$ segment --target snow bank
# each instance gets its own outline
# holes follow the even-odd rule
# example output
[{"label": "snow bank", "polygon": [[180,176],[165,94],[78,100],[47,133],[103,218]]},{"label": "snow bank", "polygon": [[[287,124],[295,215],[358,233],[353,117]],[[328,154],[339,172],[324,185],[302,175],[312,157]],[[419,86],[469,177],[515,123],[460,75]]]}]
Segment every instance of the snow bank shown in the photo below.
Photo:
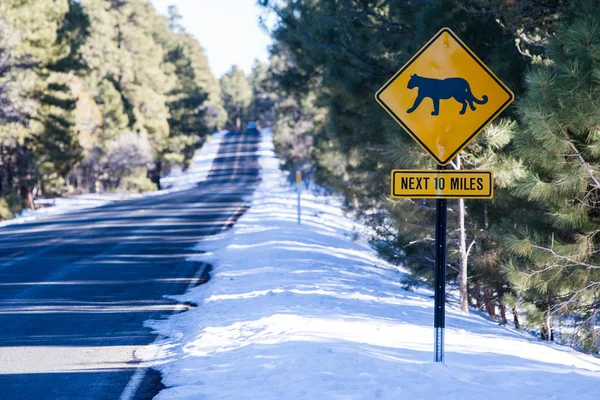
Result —
[{"label": "snow bank", "polygon": [[195,155],[189,168],[183,172],[179,167],[161,179],[162,190],[147,192],[139,194],[108,193],[94,194],[88,194],[71,197],[50,199],[36,199],[35,203],[44,207],[34,210],[25,209],[22,213],[13,219],[0,222],[0,227],[3,226],[33,221],[41,217],[63,214],[83,209],[98,207],[117,201],[136,199],[151,196],[158,196],[189,189],[206,180],[218,151],[221,142],[228,131],[220,131],[209,136],[203,146]]},{"label": "snow bank", "polygon": [[201,182],[205,181],[212,167],[214,160],[218,153],[219,147],[225,135],[229,131],[221,131],[208,137],[201,149],[196,153],[188,169],[184,172],[179,168],[174,169],[170,174],[161,179],[161,186],[166,189],[183,188],[196,185]]},{"label": "snow bank", "polygon": [[150,324],[164,337],[159,358],[154,360],[166,386],[156,399],[420,399],[492,400],[497,399],[597,399],[600,382],[600,361],[565,347],[545,345],[526,334],[501,327],[478,314],[464,315],[454,305],[447,309],[447,361],[445,365],[433,363],[433,302],[429,291],[405,292],[399,283],[403,273],[378,258],[364,241],[352,241],[363,228],[342,214],[338,200],[303,194],[303,225],[296,224],[296,195],[280,171],[268,133],[263,136],[261,159],[263,180],[254,197],[251,208],[229,232],[199,243],[197,251],[206,251],[195,259],[213,262],[212,280],[193,289],[177,299],[196,303],[199,307]]}]

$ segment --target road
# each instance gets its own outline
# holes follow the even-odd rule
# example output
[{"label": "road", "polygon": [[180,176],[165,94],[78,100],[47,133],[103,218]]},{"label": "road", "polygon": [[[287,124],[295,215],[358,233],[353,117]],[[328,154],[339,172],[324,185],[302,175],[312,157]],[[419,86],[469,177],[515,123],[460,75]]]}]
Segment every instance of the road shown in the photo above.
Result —
[{"label": "road", "polygon": [[[257,152],[259,133],[227,133],[207,180],[191,190],[115,203],[102,207],[0,228],[0,399],[117,399],[122,398],[151,399],[161,387],[158,373],[141,365],[133,354],[136,349],[154,341],[156,336],[143,324],[145,320],[162,318],[186,307],[163,296],[183,293],[188,287],[202,282],[202,264],[185,260],[194,253],[191,248],[203,238],[229,228],[248,206],[243,199],[252,193],[259,181]],[[133,383],[135,376],[141,377],[139,386]],[[121,396],[127,387],[127,396]]]}]

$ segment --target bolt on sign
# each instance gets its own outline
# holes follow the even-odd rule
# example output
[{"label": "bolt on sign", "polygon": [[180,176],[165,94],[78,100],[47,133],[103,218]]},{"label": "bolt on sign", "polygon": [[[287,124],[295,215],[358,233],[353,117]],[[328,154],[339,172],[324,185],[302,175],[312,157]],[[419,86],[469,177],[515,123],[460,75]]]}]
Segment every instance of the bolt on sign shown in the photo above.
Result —
[{"label": "bolt on sign", "polygon": [[456,198],[485,199],[493,198],[493,171],[473,170],[393,170],[391,173],[391,198]]},{"label": "bolt on sign", "polygon": [[450,29],[444,27],[422,48],[376,93],[376,100],[419,144],[440,165],[446,165],[513,101],[514,95]]}]

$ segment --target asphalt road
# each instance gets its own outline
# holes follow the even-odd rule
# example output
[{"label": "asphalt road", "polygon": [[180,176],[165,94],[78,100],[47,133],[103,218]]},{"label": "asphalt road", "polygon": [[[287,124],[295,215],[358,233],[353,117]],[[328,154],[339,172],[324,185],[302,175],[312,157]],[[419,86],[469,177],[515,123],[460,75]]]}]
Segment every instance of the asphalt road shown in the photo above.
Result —
[{"label": "asphalt road", "polygon": [[[123,398],[150,399],[161,389],[160,376],[137,361],[133,352],[141,346],[152,343],[157,337],[142,324],[145,320],[162,318],[187,306],[163,298],[167,295],[183,293],[188,287],[202,282],[203,277],[198,275],[205,266],[185,260],[194,252],[190,249],[203,238],[229,228],[248,206],[243,199],[252,193],[259,180],[257,153],[259,133],[227,133],[207,181],[190,190],[118,203],[27,223],[0,228],[0,399],[118,399]],[[131,384],[137,375],[139,384]],[[126,387],[129,395],[121,397]]]}]

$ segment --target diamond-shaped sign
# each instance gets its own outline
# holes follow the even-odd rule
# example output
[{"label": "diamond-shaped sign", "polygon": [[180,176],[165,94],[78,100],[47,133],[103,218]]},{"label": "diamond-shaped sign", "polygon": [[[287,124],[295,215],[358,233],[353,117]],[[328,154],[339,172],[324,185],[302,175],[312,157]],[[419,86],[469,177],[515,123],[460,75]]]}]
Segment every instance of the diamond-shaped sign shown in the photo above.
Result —
[{"label": "diamond-shaped sign", "polygon": [[398,71],[376,94],[376,100],[440,165],[446,165],[472,140],[513,101],[514,95],[450,29],[444,27]]}]

